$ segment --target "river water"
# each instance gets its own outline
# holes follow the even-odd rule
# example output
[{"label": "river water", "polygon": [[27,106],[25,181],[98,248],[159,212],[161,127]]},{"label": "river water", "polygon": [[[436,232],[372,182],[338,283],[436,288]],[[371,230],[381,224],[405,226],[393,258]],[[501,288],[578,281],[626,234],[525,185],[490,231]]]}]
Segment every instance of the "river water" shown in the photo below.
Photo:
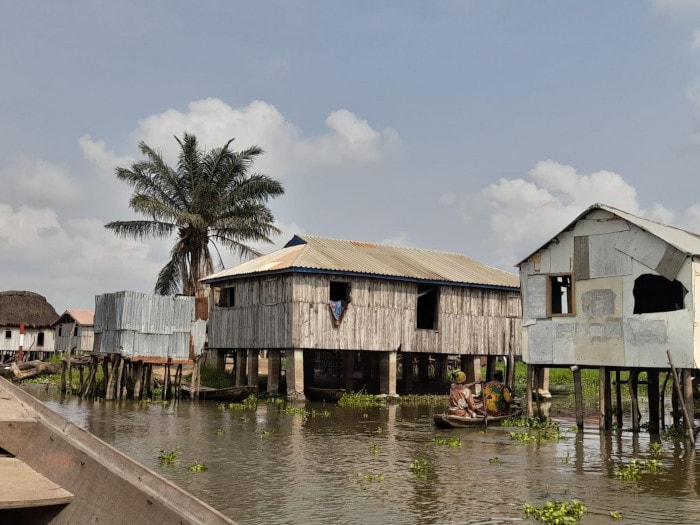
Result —
[{"label": "river water", "polygon": [[[575,432],[570,397],[553,398],[549,416],[560,424],[562,440],[522,443],[509,435],[525,429],[500,427],[443,430],[434,427],[431,414],[444,408],[393,404],[380,408],[346,408],[320,403],[259,403],[255,410],[230,409],[214,402],[182,400],[166,404],[125,401],[88,401],[35,386],[27,389],[57,412],[208,503],[242,525],[265,524],[406,524],[487,525],[538,522],[523,515],[525,502],[539,507],[549,500],[566,501],[576,498],[588,509],[581,524],[617,523],[634,524],[700,524],[700,461],[687,440],[624,430],[601,432],[592,416],[582,432]],[[663,463],[663,470],[657,474],[643,473],[639,481],[624,481],[615,473],[633,460],[653,459]],[[175,452],[176,461],[164,464],[159,458],[161,451]],[[654,456],[651,443],[660,443],[660,454]],[[191,471],[189,466],[200,464],[207,470]],[[612,519],[611,512],[619,513],[619,520]]]}]

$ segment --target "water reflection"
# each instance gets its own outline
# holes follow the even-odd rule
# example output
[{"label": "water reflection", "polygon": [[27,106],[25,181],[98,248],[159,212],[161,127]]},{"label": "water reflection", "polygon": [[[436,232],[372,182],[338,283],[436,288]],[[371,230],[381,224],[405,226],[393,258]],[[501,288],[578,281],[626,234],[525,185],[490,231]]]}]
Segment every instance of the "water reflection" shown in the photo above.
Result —
[{"label": "water reflection", "polygon": [[[554,398],[546,410],[560,425],[566,439],[543,443],[520,443],[510,438],[511,429],[491,426],[486,429],[439,430],[432,425],[432,414],[437,408],[392,405],[386,408],[358,410],[308,403],[305,408],[316,411],[314,417],[285,412],[282,405],[260,404],[256,411],[222,410],[212,402],[178,402],[165,405],[135,403],[131,401],[91,402],[39,390],[31,391],[58,412],[210,504],[241,524],[447,524],[492,525],[518,522],[536,523],[523,519],[523,503],[541,505],[549,499],[580,499],[589,510],[582,523],[610,523],[610,511],[621,512],[625,524],[694,523],[700,512],[697,481],[699,467],[697,457],[688,443],[620,430],[599,433],[595,414],[587,414],[588,427],[582,432],[571,431],[575,420],[565,407],[570,401]],[[619,468],[634,459],[649,459],[651,442],[661,444],[664,469],[661,474],[644,476],[639,482],[627,482],[615,477]],[[423,458],[431,466],[425,477],[416,476],[411,469],[411,462]],[[177,449],[178,460],[173,464],[160,464],[159,451]],[[460,437],[462,446],[437,445],[433,438]],[[208,468],[203,472],[190,472],[187,467],[200,462]]]}]

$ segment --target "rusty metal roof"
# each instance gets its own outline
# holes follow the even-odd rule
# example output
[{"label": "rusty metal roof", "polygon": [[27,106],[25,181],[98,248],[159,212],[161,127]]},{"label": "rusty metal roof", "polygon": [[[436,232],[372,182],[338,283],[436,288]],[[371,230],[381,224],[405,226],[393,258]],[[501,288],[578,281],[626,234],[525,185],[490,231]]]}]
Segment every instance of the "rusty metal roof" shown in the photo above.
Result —
[{"label": "rusty metal roof", "polygon": [[460,254],[404,247],[396,247],[366,242],[335,239],[304,235],[295,235],[282,249],[205,277],[202,281],[209,284],[224,280],[263,273],[293,271],[366,275],[379,278],[453,283],[463,285],[474,285],[504,288],[519,288],[519,275],[485,265]]}]

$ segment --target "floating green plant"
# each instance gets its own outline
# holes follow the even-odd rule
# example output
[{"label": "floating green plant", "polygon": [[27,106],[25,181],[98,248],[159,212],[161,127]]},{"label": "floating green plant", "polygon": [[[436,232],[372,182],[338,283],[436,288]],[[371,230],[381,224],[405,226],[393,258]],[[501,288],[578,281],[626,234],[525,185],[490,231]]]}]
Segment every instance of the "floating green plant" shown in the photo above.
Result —
[{"label": "floating green plant", "polygon": [[662,455],[663,454],[662,445],[657,442],[653,442],[649,444],[649,451],[652,457],[658,457]]},{"label": "floating green plant", "polygon": [[181,448],[178,444],[173,450],[167,451],[161,449],[158,457],[161,463],[165,463],[170,464],[174,463],[177,459],[177,454]]},{"label": "floating green plant", "polygon": [[437,445],[446,445],[454,448],[461,447],[462,443],[461,438],[457,437],[451,437],[447,438],[433,438],[431,441]]},{"label": "floating green plant", "polygon": [[412,461],[410,465],[410,469],[417,478],[423,479],[427,478],[428,475],[431,470],[431,467],[427,459],[417,459]]},{"label": "floating green plant", "polygon": [[386,479],[384,474],[368,474],[358,473],[358,477],[368,482],[382,482]]},{"label": "floating green plant", "polygon": [[192,472],[198,472],[207,471],[207,467],[203,464],[198,462],[188,467],[188,470]]},{"label": "floating green plant", "polygon": [[610,518],[613,520],[618,520],[622,518],[622,514],[620,512],[614,511],[610,511]]},{"label": "floating green plant", "polygon": [[357,393],[344,393],[338,401],[337,405],[340,407],[365,408],[379,407],[386,406],[384,402],[379,400],[376,396],[367,394]]},{"label": "floating green plant", "polygon": [[568,502],[552,501],[547,502],[541,507],[536,507],[528,503],[524,504],[525,517],[533,518],[546,525],[566,525],[579,523],[582,517],[587,511],[586,507],[582,505],[579,500],[574,499]]},{"label": "floating green plant", "polygon": [[522,431],[516,431],[510,432],[511,439],[524,443],[537,443],[549,441],[554,441],[564,438],[560,431],[559,423],[547,421],[548,422],[539,422],[535,424],[528,425],[528,430]]},{"label": "floating green plant", "polygon": [[499,457],[493,457],[489,458],[489,463],[500,463],[501,461]]},{"label": "floating green plant", "polygon": [[626,481],[639,481],[644,473],[651,474],[657,474],[663,471],[663,465],[661,461],[653,459],[647,460],[642,460],[632,459],[630,463],[619,468],[616,472],[616,477]]},{"label": "floating green plant", "polygon": [[218,429],[216,432],[217,434],[217,436],[222,436],[226,433],[225,432],[223,429]]},{"label": "floating green plant", "polygon": [[273,434],[275,432],[271,430],[266,430],[261,433],[261,437],[267,437]]},{"label": "floating green plant", "polygon": [[370,453],[373,455],[378,455],[379,453],[379,448],[377,444],[377,443],[372,442],[370,446]]}]

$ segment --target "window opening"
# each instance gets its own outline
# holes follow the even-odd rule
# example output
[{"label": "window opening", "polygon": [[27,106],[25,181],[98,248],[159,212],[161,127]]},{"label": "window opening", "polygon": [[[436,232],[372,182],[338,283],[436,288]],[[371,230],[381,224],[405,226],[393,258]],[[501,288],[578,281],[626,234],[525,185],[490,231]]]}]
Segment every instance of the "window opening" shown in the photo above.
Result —
[{"label": "window opening", "polygon": [[549,286],[550,288],[550,315],[568,315],[573,313],[572,275],[564,275],[550,276]]},{"label": "window opening", "polygon": [[77,337],[78,335],[78,327],[79,326],[75,325],[73,331],[73,335]]},{"label": "window opening", "polygon": [[62,335],[62,327],[63,326],[59,325],[58,330],[58,337],[61,337]]},{"label": "window opening", "polygon": [[43,347],[44,345],[44,332],[39,332],[37,336],[37,346],[39,347]]},{"label": "window opening", "polygon": [[634,314],[674,311],[679,310],[684,308],[684,298],[688,291],[680,282],[676,280],[672,281],[660,275],[644,274],[636,279],[633,287],[634,305]]},{"label": "window opening", "polygon": [[331,281],[329,289],[329,301],[343,301],[349,304],[350,300],[350,282],[345,282]]},{"label": "window opening", "polygon": [[227,287],[222,289],[219,300],[219,307],[235,307],[235,287],[231,286],[232,287]]},{"label": "window opening", "polygon": [[438,287],[433,285],[425,285],[419,284],[417,288],[417,298],[416,313],[417,311],[416,325],[418,329],[436,329],[437,325],[438,303]]},{"label": "window opening", "polygon": [[11,339],[12,334],[11,330],[6,330],[5,333],[5,338],[7,339]]}]

